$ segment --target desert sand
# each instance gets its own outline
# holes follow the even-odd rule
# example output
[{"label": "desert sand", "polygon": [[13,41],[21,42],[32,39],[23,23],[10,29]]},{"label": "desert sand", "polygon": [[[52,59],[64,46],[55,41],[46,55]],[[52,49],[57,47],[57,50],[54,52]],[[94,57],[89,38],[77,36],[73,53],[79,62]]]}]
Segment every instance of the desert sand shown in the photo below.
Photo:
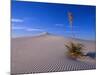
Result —
[{"label": "desert sand", "polygon": [[96,68],[95,59],[84,59],[87,61],[79,61],[73,60],[67,57],[65,53],[66,53],[67,50],[65,46],[63,45],[66,44],[70,41],[73,40],[76,42],[79,42],[85,45],[85,49],[84,52],[95,52],[93,53],[97,52],[94,50],[96,50],[95,45],[95,41],[81,40],[77,39],[67,38],[62,37],[53,35],[46,34],[44,35],[34,37],[30,36],[32,37],[28,37],[12,38],[11,41],[11,73],[14,74],[19,74],[30,73],[34,73],[51,72],[66,71],[83,70],[94,69]]}]

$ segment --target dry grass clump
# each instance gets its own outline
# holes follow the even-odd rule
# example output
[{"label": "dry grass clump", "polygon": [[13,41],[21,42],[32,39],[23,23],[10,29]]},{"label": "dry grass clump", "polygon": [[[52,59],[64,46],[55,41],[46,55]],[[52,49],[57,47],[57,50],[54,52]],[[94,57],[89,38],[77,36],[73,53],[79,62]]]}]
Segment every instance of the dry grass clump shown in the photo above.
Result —
[{"label": "dry grass clump", "polygon": [[69,42],[71,43],[67,45],[64,46],[69,50],[66,52],[67,56],[68,56],[74,59],[80,58],[84,56],[83,52],[82,51],[84,47],[82,44],[78,43]]}]

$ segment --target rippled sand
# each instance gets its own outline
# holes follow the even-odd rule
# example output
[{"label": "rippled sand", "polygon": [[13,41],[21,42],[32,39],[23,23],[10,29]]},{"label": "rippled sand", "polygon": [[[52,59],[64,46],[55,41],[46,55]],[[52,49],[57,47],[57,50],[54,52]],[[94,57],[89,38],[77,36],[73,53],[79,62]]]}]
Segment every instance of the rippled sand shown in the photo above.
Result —
[{"label": "rippled sand", "polygon": [[[33,37],[29,37],[13,38],[11,40],[11,73],[14,74],[18,74],[31,73],[35,73],[50,72],[67,71],[82,70],[95,69],[96,67],[96,63],[91,61],[95,61],[95,59],[85,59],[85,61],[78,61],[70,59],[65,55],[65,53],[67,50],[65,46],[63,45],[66,44],[70,41],[73,40],[73,39],[65,38],[57,36],[51,35],[42,35],[44,36]],[[85,45],[86,48],[87,49],[83,51],[85,52],[95,52],[96,48],[95,47],[95,41],[91,41],[81,40],[74,39],[75,43],[76,42],[79,42]]]}]

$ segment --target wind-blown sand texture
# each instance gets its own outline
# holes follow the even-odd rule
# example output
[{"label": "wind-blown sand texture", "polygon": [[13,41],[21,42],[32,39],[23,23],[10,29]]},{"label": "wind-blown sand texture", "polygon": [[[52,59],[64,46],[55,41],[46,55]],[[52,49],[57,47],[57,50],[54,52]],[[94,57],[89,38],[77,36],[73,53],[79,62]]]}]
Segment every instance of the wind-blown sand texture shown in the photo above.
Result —
[{"label": "wind-blown sand texture", "polygon": [[[11,73],[14,74],[19,74],[30,73],[34,73],[51,72],[66,71],[83,70],[94,69],[96,68],[95,59],[88,59],[90,58],[84,59],[87,61],[79,61],[73,60],[67,57],[65,53],[66,53],[67,50],[65,46],[63,45],[72,40],[73,40],[73,39],[65,38],[57,36],[51,35],[43,35],[41,36],[33,37],[29,37],[13,38],[11,40]],[[95,41],[90,41],[74,39],[75,43],[76,42],[80,42],[85,45],[86,49],[85,52],[94,52],[94,54],[96,49],[95,46]]]}]

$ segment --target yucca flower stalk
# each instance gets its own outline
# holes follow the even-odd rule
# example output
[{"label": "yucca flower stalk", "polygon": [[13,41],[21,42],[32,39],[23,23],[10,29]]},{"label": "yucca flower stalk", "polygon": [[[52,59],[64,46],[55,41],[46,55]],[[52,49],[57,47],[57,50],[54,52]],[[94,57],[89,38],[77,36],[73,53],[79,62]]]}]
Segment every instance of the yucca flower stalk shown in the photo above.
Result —
[{"label": "yucca flower stalk", "polygon": [[70,26],[71,32],[73,39],[75,36],[75,35],[73,31],[73,17],[74,19],[72,12],[68,12],[68,18]]}]

